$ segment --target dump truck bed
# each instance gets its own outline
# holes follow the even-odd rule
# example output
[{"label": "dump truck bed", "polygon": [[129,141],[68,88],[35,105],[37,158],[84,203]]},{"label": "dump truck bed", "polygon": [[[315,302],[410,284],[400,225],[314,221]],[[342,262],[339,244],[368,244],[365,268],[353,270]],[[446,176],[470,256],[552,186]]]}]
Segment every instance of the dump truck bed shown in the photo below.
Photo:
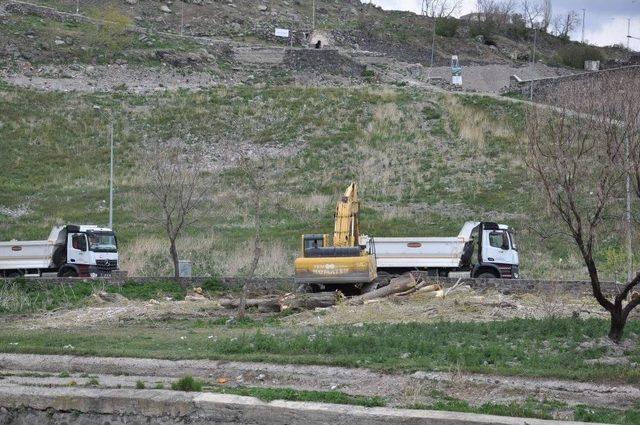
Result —
[{"label": "dump truck bed", "polygon": [[48,240],[39,240],[23,241],[15,240],[0,242],[0,270],[37,269],[45,269],[50,267],[52,263],[52,258],[57,243],[62,243],[57,239],[60,237],[64,238],[64,234],[61,235],[62,227],[54,227],[51,232]]}]

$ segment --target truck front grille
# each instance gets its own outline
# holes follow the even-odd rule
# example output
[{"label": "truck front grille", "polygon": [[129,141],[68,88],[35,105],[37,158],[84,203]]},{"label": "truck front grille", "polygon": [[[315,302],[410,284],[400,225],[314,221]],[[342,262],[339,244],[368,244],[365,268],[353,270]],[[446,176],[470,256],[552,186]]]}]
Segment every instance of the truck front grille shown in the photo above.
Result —
[{"label": "truck front grille", "polygon": [[98,269],[103,270],[109,271],[112,270],[116,270],[118,266],[118,261],[116,260],[96,260],[96,265]]},{"label": "truck front grille", "polygon": [[512,272],[512,265],[499,264],[497,265],[500,271],[501,275],[501,277],[507,279],[507,278],[511,278],[513,277]]}]

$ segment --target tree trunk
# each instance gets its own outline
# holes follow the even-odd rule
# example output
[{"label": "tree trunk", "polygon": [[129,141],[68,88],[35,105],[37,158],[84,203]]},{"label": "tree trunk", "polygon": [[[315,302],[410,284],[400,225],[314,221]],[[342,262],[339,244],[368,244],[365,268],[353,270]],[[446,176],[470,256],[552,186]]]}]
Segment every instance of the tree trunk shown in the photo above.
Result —
[{"label": "tree trunk", "polygon": [[622,340],[625,324],[626,326],[626,318],[623,313],[621,308],[616,307],[611,313],[611,319],[610,328],[608,336],[614,343],[618,344]]},{"label": "tree trunk", "polygon": [[392,281],[388,285],[357,297],[352,298],[349,302],[350,305],[358,305],[363,303],[368,300],[385,297],[392,294],[405,292],[414,288],[418,283],[413,274],[408,273],[391,280]]},{"label": "tree trunk", "polygon": [[179,278],[179,259],[175,239],[170,239],[170,253],[174,268],[174,276],[175,278]]},{"label": "tree trunk", "polygon": [[338,291],[334,291],[332,292],[306,293],[297,293],[287,294],[280,298],[279,303],[282,310],[288,309],[299,310],[331,307],[343,301],[344,295]]}]

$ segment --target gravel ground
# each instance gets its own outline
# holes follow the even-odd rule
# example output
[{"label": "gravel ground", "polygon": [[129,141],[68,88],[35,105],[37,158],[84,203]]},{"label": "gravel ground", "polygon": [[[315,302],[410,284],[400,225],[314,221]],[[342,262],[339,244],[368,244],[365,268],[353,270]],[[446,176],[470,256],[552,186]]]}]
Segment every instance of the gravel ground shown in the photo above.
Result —
[{"label": "gravel ground", "polygon": [[0,76],[10,84],[47,91],[73,91],[86,92],[126,90],[136,93],[147,93],[156,91],[184,89],[197,90],[219,84],[219,78],[205,72],[180,72],[171,68],[143,68],[126,65],[104,65],[100,66],[47,67],[34,71],[19,73],[6,73]]},{"label": "gravel ground", "polygon": [[[553,77],[563,75],[569,75],[576,72],[563,68],[555,68],[540,64],[536,64],[535,69],[532,71],[531,67],[517,67],[506,65],[495,65],[473,66],[463,67],[462,75],[463,81],[463,90],[493,93],[499,93],[506,87],[508,87],[511,75],[515,75],[524,80],[535,78],[542,78]],[[441,78],[447,81],[451,81],[451,69],[448,67],[434,67],[431,71],[426,67],[421,74],[427,78]]]},{"label": "gravel ground", "polygon": [[[133,388],[138,380],[142,380],[149,389],[160,383],[167,387],[179,377],[191,375],[210,383],[223,382],[225,386],[276,387],[323,391],[336,390],[355,395],[372,396],[376,395],[388,399],[392,408],[419,403],[429,402],[432,390],[439,390],[477,406],[487,402],[498,403],[521,402],[531,399],[562,401],[570,405],[583,404],[606,407],[631,408],[640,397],[640,388],[634,385],[585,383],[565,380],[509,377],[490,375],[432,372],[418,372],[411,374],[384,374],[362,369],[321,366],[288,365],[200,360],[177,361],[148,359],[0,354],[0,372],[3,377],[1,384],[68,386],[73,380],[78,386],[89,385],[92,378],[97,379],[101,388]],[[69,376],[59,377],[61,372],[68,372]]]}]

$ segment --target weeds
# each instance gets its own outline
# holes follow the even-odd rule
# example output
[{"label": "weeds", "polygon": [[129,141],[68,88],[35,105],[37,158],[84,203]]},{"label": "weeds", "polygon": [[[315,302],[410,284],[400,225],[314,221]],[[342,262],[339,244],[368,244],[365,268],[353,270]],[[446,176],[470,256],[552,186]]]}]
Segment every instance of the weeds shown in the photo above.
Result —
[{"label": "weeds", "polygon": [[264,401],[281,400],[329,403],[351,405],[356,405],[370,407],[381,407],[386,405],[386,401],[382,398],[377,396],[368,397],[362,396],[354,396],[338,391],[311,391],[297,390],[289,388],[240,387],[229,387],[216,386],[204,388],[205,390],[220,393],[255,397]]},{"label": "weeds", "polygon": [[200,380],[195,379],[191,376],[185,376],[176,382],[171,385],[172,390],[177,391],[194,392],[198,392],[202,391],[203,384]]}]

